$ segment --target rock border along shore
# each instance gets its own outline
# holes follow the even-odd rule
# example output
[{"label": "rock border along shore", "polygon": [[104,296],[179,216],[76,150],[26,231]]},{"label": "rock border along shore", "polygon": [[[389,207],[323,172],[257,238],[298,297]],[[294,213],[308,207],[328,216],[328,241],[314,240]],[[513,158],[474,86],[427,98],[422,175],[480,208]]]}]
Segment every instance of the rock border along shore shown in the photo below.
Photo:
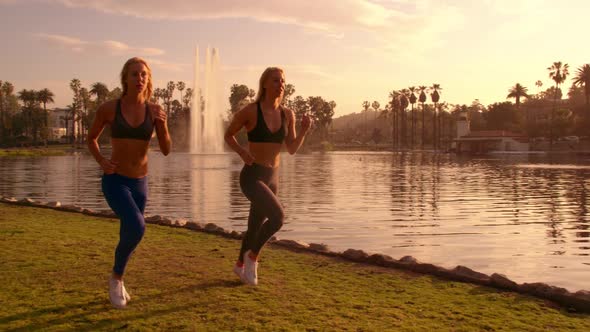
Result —
[{"label": "rock border along shore", "polygon": [[[325,244],[307,243],[295,240],[273,238],[268,242],[296,251],[307,251],[327,256],[338,257],[355,262],[384,267],[405,270],[439,277],[449,280],[471,283],[524,294],[550,300],[561,305],[570,311],[576,311],[590,313],[590,291],[582,290],[572,293],[565,289],[543,283],[527,283],[519,284],[509,279],[504,275],[495,273],[490,276],[460,265],[453,269],[449,269],[427,263],[420,262],[411,256],[405,256],[398,260],[384,254],[369,254],[361,250],[353,249],[348,249],[343,252],[331,252]],[[172,227],[178,227],[222,236],[233,239],[242,239],[242,232],[229,231],[212,223],[203,224],[182,219],[172,219],[158,215],[152,215],[145,218],[146,223]],[[60,211],[80,213],[91,216],[98,217],[118,219],[113,212],[100,212],[72,205],[63,205],[59,202],[54,201],[45,203],[35,201],[29,198],[17,199],[13,197],[1,197],[0,202],[10,204],[52,209]]]}]

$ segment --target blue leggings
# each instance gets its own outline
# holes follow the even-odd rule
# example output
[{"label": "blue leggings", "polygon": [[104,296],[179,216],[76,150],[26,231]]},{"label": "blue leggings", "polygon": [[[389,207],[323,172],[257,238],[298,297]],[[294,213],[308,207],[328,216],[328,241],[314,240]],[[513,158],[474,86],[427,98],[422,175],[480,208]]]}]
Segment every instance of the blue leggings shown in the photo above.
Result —
[{"label": "blue leggings", "polygon": [[120,239],[115,251],[115,260],[113,270],[116,274],[123,275],[128,261],[131,255],[143,237],[145,230],[144,212],[147,199],[147,177],[139,178],[130,178],[117,174],[105,174],[102,178],[102,190],[108,204],[116,215],[120,218]]}]

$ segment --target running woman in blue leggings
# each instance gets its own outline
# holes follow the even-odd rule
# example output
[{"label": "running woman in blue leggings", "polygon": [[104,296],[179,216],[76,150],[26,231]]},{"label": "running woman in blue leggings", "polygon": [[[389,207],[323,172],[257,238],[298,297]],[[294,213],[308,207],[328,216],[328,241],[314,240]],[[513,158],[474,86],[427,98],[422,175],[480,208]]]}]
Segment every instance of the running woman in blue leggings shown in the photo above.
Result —
[{"label": "running woman in blue leggings", "polygon": [[[108,204],[120,219],[119,242],[115,251],[114,267],[109,282],[109,297],[113,306],[117,308],[125,307],[130,298],[123,284],[123,277],[129,258],[143,237],[145,229],[144,211],[147,199],[147,167],[149,143],[155,128],[161,152],[165,155],[169,154],[171,147],[171,141],[167,126],[167,115],[158,104],[148,103],[153,91],[151,71],[146,61],[140,58],[131,58],[124,65],[120,75],[122,87],[122,98],[106,102],[100,106],[88,135],[88,149],[103,170],[102,190]],[[98,139],[107,124],[111,129],[111,138],[112,152],[110,158],[104,157],[100,151]]]},{"label": "running woman in blue leggings", "polygon": [[[264,244],[282,227],[284,219],[284,212],[277,197],[278,187],[278,169],[280,160],[279,155],[284,142],[290,155],[296,153],[301,146],[307,133],[311,127],[312,121],[309,116],[304,115],[301,120],[301,130],[298,136],[295,130],[295,116],[292,110],[285,108],[281,105],[285,84],[284,70],[276,67],[270,67],[265,70],[259,79],[259,89],[254,103],[248,105],[235,114],[225,134],[225,140],[232,149],[239,154],[245,164],[240,175],[240,185],[244,194],[251,203],[247,230],[244,236],[238,258],[233,270],[245,284],[257,285],[257,258]],[[234,137],[243,127],[247,130],[249,144],[247,149],[241,146]]]}]

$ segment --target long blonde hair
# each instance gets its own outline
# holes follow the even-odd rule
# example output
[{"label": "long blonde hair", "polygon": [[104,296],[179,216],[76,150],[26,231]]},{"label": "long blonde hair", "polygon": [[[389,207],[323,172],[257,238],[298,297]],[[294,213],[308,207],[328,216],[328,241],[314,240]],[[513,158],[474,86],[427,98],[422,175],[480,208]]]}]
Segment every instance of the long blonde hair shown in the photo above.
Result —
[{"label": "long blonde hair", "polygon": [[265,96],[264,84],[272,72],[278,71],[279,72],[284,75],[284,71],[282,68],[276,67],[269,67],[264,70],[264,71],[261,76],[259,82],[259,88],[255,98],[255,103],[262,101]]},{"label": "long blonde hair", "polygon": [[149,101],[153,93],[152,74],[151,70],[149,66],[145,60],[139,57],[133,57],[126,61],[124,65],[120,74],[120,78],[122,86],[122,96],[126,95],[127,91],[127,77],[129,70],[129,68],[132,64],[139,63],[143,64],[147,70],[148,78],[146,88],[143,93],[146,102]]}]

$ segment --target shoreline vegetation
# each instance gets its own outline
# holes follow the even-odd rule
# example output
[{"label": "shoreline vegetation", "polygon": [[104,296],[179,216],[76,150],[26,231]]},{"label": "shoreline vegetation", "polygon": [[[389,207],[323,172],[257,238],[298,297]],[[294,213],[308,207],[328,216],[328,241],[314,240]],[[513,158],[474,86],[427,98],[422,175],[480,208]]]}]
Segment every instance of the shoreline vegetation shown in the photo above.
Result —
[{"label": "shoreline vegetation", "polygon": [[[407,256],[397,260],[385,255],[377,254],[369,255],[361,250],[349,249],[343,252],[331,252],[325,244],[309,244],[295,240],[271,239],[271,247],[282,247],[297,252],[321,256],[377,268],[383,268],[400,273],[418,274],[438,278],[452,284],[457,282],[470,284],[474,287],[485,287],[502,294],[509,293],[515,296],[531,295],[540,299],[549,300],[560,306],[559,310],[566,312],[583,312],[590,313],[590,291],[582,290],[572,293],[563,288],[552,286],[542,283],[531,283],[517,284],[501,274],[494,273],[490,276],[472,270],[467,267],[459,266],[453,269],[447,269],[427,263],[418,262],[414,257]],[[88,216],[78,215],[78,218],[86,219],[92,217],[97,218],[105,218],[111,221],[116,220],[113,212],[98,212],[74,206],[63,206],[58,202],[40,203],[27,198],[19,199],[3,197],[0,200],[0,210],[10,210],[11,205],[25,213],[32,207],[59,210],[47,214],[62,212],[74,212],[81,213]],[[146,216],[146,223],[177,228],[215,235],[228,239],[239,240],[243,234],[234,231],[228,231],[214,224],[209,223],[205,225],[180,219],[174,220],[156,215],[154,216]],[[228,259],[227,264],[231,265],[232,260]],[[35,210],[42,214],[43,210]],[[1,232],[6,234],[6,230]]]},{"label": "shoreline vegetation", "polygon": [[50,145],[46,147],[42,146],[30,147],[20,147],[4,148],[0,148],[0,157],[28,157],[51,156],[63,156],[77,150],[76,148],[71,145]]},{"label": "shoreline vegetation", "polygon": [[[73,146],[70,144],[60,144],[58,145],[26,147],[0,148],[0,157],[28,157],[51,156],[64,156],[74,152],[87,151],[85,144],[78,146]],[[326,142],[323,144],[303,147],[302,153],[319,152],[336,152],[341,151],[352,152],[356,151],[361,152],[392,152],[392,151],[390,144],[334,144]],[[561,154],[580,155],[590,156],[590,148],[585,146],[579,149],[543,150],[544,149],[525,151],[491,151],[483,154],[491,155],[496,154],[519,154],[523,155],[532,154],[538,154],[557,155]],[[452,151],[435,150],[427,148],[423,150],[413,149],[398,149],[393,152],[413,153],[436,153],[440,154],[451,153],[457,153]],[[103,145],[103,149],[107,150],[110,149],[110,145]],[[461,155],[479,155],[481,154],[461,153]],[[157,146],[153,145],[150,149],[158,150]],[[179,152],[183,153],[188,151],[180,150],[174,152]]]},{"label": "shoreline vegetation", "polygon": [[[573,71],[569,88],[563,85],[570,74],[569,63],[555,61],[545,68],[552,83],[544,87],[542,80],[535,81],[536,93],[529,92],[528,87],[517,82],[508,88],[507,96],[486,106],[476,99],[469,103],[451,103],[445,100],[442,84],[422,82],[418,85],[393,88],[379,100],[358,100],[357,107],[347,108],[344,115],[335,117],[337,102],[321,96],[304,96],[297,93],[294,84],[285,84],[281,103],[293,111],[298,119],[305,113],[314,119],[314,129],[307,134],[306,142],[320,145],[320,151],[325,151],[333,145],[379,143],[388,142],[394,151],[426,150],[443,151],[472,151],[479,154],[484,150],[524,150],[532,142],[532,150],[579,149],[574,143],[585,141],[586,147],[582,148],[588,151],[588,128],[590,124],[590,64],[582,64]],[[122,97],[121,87],[109,89],[104,82],[95,82],[87,85],[77,78],[72,78],[68,84],[74,96],[70,105],[48,109],[48,104],[53,104],[55,95],[50,89],[18,89],[10,82],[0,80],[0,146],[29,146],[44,143],[58,143],[83,144],[91,122],[102,103]],[[190,114],[204,112],[211,100],[204,100],[192,106],[193,89],[182,81],[168,81],[164,87],[153,87],[150,102],[161,106],[167,114],[170,134],[175,146],[187,150],[190,146]],[[243,84],[233,83],[226,95],[230,108],[220,109],[224,128],[236,112],[255,101],[256,91]],[[500,139],[491,132],[508,132],[507,140]],[[245,143],[244,132],[237,136],[239,143]],[[471,138],[467,136],[480,131]]]},{"label": "shoreline vegetation", "polygon": [[0,320],[0,330],[66,330],[87,331],[124,329],[139,330],[268,330],[430,331],[590,331],[590,316],[561,307],[542,299],[474,284],[447,280],[424,274],[355,262],[340,256],[332,256],[270,243],[261,258],[259,287],[243,286],[230,270],[239,247],[238,240],[192,229],[149,225],[144,240],[132,258],[125,283],[133,299],[125,310],[114,310],[108,302],[107,281],[119,227],[116,219],[80,214],[22,205],[35,205],[26,199],[17,204],[0,204],[0,245],[2,277]]}]

